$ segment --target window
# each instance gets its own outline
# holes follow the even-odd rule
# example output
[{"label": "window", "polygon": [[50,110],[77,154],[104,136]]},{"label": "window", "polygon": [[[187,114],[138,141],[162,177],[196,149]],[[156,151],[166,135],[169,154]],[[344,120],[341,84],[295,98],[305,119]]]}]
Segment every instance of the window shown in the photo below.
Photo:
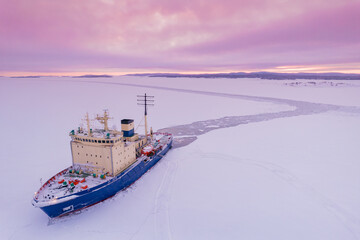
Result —
[{"label": "window", "polygon": [[94,143],[94,140],[91,140],[92,143]]},{"label": "window", "polygon": [[102,143],[105,143],[105,140],[102,140]]},{"label": "window", "polygon": [[85,155],[88,156],[88,154]]},{"label": "window", "polygon": [[97,155],[94,156],[97,157]]},{"label": "window", "polygon": [[79,156],[79,153],[78,154]]},{"label": "window", "polygon": [[106,143],[109,143],[109,140],[107,140]]},{"label": "window", "polygon": [[113,143],[113,140],[111,140],[110,143]]},{"label": "window", "polygon": [[95,140],[95,143],[97,143],[97,140]]}]

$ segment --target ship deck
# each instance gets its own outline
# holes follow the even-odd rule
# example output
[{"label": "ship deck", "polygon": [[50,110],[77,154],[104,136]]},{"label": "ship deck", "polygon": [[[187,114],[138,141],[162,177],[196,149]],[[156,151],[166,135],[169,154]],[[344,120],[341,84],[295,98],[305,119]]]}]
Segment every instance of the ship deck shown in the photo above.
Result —
[{"label": "ship deck", "polygon": [[[84,191],[106,182],[112,179],[112,176],[105,175],[105,179],[98,176],[94,177],[93,174],[82,172],[77,171],[72,167],[70,167],[60,172],[47,181],[35,194],[34,199],[38,202],[46,203],[61,198]],[[171,138],[169,134],[159,133],[154,133],[154,136],[150,144],[156,149],[165,146],[169,142]],[[136,161],[126,169],[123,172],[128,170],[135,163],[142,160],[146,161],[146,159],[150,157],[143,155],[138,157]]]},{"label": "ship deck", "polygon": [[56,175],[46,182],[43,186],[35,195],[36,199],[41,202],[44,201],[49,201],[53,199],[57,199],[68,195],[80,192],[98,185],[103,183],[113,178],[109,176],[105,176],[105,179],[101,179],[100,176],[95,177],[92,175],[87,173],[71,172],[69,171],[73,168],[68,168],[61,172]]}]

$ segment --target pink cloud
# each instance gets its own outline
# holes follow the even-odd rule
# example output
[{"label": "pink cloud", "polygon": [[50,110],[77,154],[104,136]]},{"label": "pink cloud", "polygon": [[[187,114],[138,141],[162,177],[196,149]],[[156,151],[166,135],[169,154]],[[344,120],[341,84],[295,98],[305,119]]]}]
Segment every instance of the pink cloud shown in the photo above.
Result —
[{"label": "pink cloud", "polygon": [[254,30],[251,29],[247,31],[235,32],[229,36],[189,47],[188,51],[195,51],[199,53],[205,53],[224,52],[250,48],[254,47],[273,46],[278,49],[277,45],[287,46],[303,48],[314,47],[338,46],[350,44],[356,44],[360,43],[360,29],[357,25],[360,21],[360,2],[349,5],[343,7],[324,11],[315,11],[307,12],[297,17],[270,23]]},{"label": "pink cloud", "polygon": [[[358,51],[360,34],[358,26],[360,4],[356,1],[319,0],[308,2],[297,0],[290,1],[276,0],[247,0],[243,1],[227,0],[161,0],[157,1],[143,0],[124,0],[120,1],[102,0],[69,0],[59,1],[37,0],[30,1],[24,0],[0,0],[0,71],[32,71],[72,71],[78,69],[141,69],[198,70],[234,68],[256,67],[261,68],[300,61],[304,64],[323,62],[354,61],[358,58],[353,51],[349,53],[349,46]],[[320,56],[308,57],[307,51],[312,51]],[[337,57],[329,59],[329,48]]]}]

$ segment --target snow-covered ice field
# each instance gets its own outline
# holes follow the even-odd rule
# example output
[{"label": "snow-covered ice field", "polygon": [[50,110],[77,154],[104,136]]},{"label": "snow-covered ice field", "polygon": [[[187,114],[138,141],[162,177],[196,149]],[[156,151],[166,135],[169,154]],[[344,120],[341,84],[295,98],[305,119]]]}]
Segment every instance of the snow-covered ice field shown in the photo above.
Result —
[{"label": "snow-covered ice field", "polygon": [[[254,79],[211,79],[124,77],[97,79],[44,77],[36,79],[6,78],[0,76],[1,141],[0,161],[1,165],[0,239],[101,239],[267,239],[304,239],[308,240],[329,239],[360,239],[360,81],[290,80],[283,81]],[[33,207],[30,202],[34,192],[38,190],[41,178],[45,181],[54,174],[72,164],[68,133],[77,127],[87,111],[91,116],[108,108],[113,118],[111,125],[119,126],[121,118],[134,118],[136,126],[142,118],[143,110],[136,105],[136,95],[146,93],[155,95],[156,106],[149,110],[150,123],[154,129],[166,128],[178,138],[191,137],[196,140],[173,149],[156,166],[133,185],[112,198],[78,213],[52,221],[40,210]]]}]

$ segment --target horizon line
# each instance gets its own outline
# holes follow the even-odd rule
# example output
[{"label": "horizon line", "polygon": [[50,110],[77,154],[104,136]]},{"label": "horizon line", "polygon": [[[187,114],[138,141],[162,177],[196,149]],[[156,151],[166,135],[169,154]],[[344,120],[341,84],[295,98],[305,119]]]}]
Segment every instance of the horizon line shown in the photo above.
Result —
[{"label": "horizon line", "polygon": [[7,72],[0,72],[0,77],[76,77],[80,76],[91,75],[95,76],[98,75],[121,76],[141,74],[169,74],[190,75],[213,74],[220,74],[243,73],[249,74],[256,73],[264,73],[289,74],[331,74],[329,73],[335,74],[360,75],[360,70],[340,71],[333,70],[325,71],[287,71],[285,68],[285,71],[280,71],[284,69],[265,69],[261,70],[242,70],[220,71],[115,71],[111,72],[103,71],[75,71],[53,72],[35,72],[29,71]]}]

